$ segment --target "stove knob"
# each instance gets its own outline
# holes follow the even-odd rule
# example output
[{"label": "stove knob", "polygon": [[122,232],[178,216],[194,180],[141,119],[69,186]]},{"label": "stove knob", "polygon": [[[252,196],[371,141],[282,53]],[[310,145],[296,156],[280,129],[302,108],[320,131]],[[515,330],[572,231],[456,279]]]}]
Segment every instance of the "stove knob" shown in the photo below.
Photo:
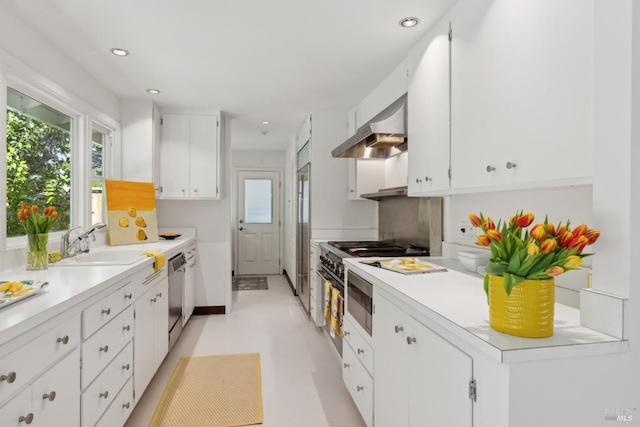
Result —
[{"label": "stove knob", "polygon": [[339,277],[344,280],[345,275],[343,270],[340,270],[340,272]]}]

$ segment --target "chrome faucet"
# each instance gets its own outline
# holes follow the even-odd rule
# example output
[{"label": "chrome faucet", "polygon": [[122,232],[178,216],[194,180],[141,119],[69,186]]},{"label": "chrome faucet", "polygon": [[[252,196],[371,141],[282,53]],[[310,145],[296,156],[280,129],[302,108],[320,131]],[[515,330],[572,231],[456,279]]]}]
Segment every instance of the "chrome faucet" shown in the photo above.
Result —
[{"label": "chrome faucet", "polygon": [[81,227],[76,227],[72,228],[63,234],[61,240],[60,246],[60,250],[61,258],[65,258],[72,257],[78,254],[79,250],[79,243],[87,236],[91,234],[95,231],[102,228],[106,227],[106,224],[99,222],[92,225],[90,229],[80,234],[77,238],[70,242],[70,236],[71,232]]}]

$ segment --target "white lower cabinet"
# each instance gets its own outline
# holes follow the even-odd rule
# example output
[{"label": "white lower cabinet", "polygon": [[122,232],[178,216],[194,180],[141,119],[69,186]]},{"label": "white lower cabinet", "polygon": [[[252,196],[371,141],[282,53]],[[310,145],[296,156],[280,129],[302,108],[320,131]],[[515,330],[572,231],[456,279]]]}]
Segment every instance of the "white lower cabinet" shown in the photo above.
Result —
[{"label": "white lower cabinet", "polygon": [[374,352],[373,348],[368,341],[368,335],[360,328],[355,326],[356,323],[348,313],[344,317],[343,361],[342,376],[345,384],[367,426],[372,427],[374,424],[374,412],[373,408],[374,400],[374,380],[373,376]]},{"label": "white lower cabinet", "polygon": [[139,399],[168,352],[168,280],[166,276],[157,280],[134,304],[135,310],[134,367],[134,387],[136,399]]},{"label": "white lower cabinet", "polygon": [[133,346],[130,340],[128,345],[118,354],[82,394],[82,426],[94,426],[100,417],[104,414],[116,397],[126,382],[131,379],[133,370]]},{"label": "white lower cabinet", "polygon": [[185,253],[187,264],[185,270],[184,280],[183,301],[183,306],[182,325],[185,325],[193,313],[195,306],[195,287],[196,255],[196,246],[192,245]]},{"label": "white lower cabinet", "polygon": [[374,364],[375,389],[374,414],[376,427],[429,426],[468,427],[472,426],[472,408],[473,402],[469,395],[470,385],[473,378],[472,358],[433,332],[394,303],[379,293],[374,292],[375,311],[373,322],[375,357]]},{"label": "white lower cabinet", "polygon": [[35,426],[55,426],[80,427],[80,371],[78,367],[80,363],[80,349],[75,349],[37,379],[30,385],[6,404],[0,408],[0,426],[6,427],[30,425]]},{"label": "white lower cabinet", "polygon": [[133,387],[133,378],[130,377],[122,389],[115,398],[103,416],[96,425],[96,427],[111,427],[124,425],[134,408]]}]

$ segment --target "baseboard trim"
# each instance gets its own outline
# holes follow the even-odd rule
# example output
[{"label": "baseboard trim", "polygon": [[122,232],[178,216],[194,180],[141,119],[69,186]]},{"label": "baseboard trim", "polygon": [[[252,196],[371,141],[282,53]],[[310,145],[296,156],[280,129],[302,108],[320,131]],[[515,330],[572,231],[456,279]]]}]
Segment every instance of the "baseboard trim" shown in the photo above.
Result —
[{"label": "baseboard trim", "polygon": [[201,307],[195,307],[192,315],[206,315],[225,314],[226,310],[225,306],[203,306]]},{"label": "baseboard trim", "polygon": [[287,269],[283,269],[283,274],[289,284],[294,295],[296,295],[296,292],[295,287],[292,282],[286,270]]}]

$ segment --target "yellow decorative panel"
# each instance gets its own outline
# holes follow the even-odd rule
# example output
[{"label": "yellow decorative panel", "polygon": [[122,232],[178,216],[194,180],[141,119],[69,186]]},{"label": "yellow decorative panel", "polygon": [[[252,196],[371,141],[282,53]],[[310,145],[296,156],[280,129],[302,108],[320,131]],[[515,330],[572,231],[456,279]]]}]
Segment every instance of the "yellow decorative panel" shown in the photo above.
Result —
[{"label": "yellow decorative panel", "polygon": [[109,235],[109,244],[113,246],[131,244],[157,242],[159,238],[157,220],[154,184],[149,182],[142,182],[105,180],[105,186],[107,205],[107,215]]}]

